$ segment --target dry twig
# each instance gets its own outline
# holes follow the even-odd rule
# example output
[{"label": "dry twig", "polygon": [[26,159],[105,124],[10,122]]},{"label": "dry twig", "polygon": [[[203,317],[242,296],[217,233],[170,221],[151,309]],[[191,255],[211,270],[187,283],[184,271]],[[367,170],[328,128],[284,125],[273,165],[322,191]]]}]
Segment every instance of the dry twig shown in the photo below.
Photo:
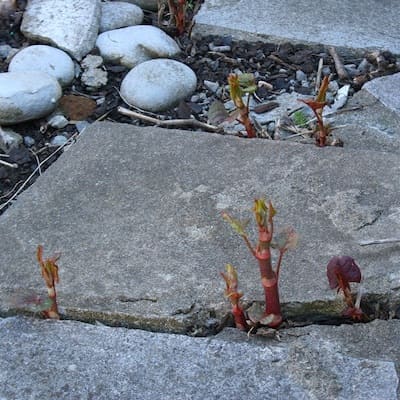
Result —
[{"label": "dry twig", "polygon": [[144,115],[134,111],[127,109],[123,107],[118,107],[117,111],[121,114],[132,118],[136,118],[141,120],[147,122],[154,124],[158,126],[171,127],[171,126],[178,127],[185,127],[200,128],[212,132],[221,132],[222,128],[202,122],[192,118],[186,119],[158,120],[159,119]]},{"label": "dry twig", "polygon": [[338,76],[340,80],[344,80],[348,79],[348,74],[345,68],[341,59],[337,53],[335,48],[333,47],[329,47],[328,49],[329,53],[333,59]]}]

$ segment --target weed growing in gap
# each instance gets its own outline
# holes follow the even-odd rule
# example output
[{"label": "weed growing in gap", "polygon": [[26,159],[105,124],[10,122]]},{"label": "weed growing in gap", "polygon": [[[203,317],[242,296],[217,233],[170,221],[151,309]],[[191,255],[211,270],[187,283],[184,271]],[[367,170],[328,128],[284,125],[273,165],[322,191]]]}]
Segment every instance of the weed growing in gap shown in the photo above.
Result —
[{"label": "weed growing in gap", "polygon": [[57,262],[61,255],[57,254],[52,257],[43,260],[43,248],[40,244],[37,248],[37,259],[39,263],[41,269],[41,273],[46,285],[48,294],[48,298],[50,301],[50,307],[47,309],[42,311],[43,315],[47,318],[56,319],[60,319],[58,311],[56,291],[55,285],[59,283],[58,268]]},{"label": "weed growing in gap", "polygon": [[334,256],[327,265],[327,275],[329,283],[331,289],[337,289],[337,293],[342,292],[347,308],[343,311],[343,315],[359,321],[363,320],[366,316],[362,311],[360,305],[362,292],[360,284],[357,296],[355,303],[351,293],[350,282],[361,283],[361,272],[354,259],[348,256]]},{"label": "weed growing in gap", "polygon": [[[261,278],[261,283],[263,287],[265,296],[265,312],[259,321],[248,321],[244,312],[240,304],[240,300],[242,293],[238,292],[238,281],[236,269],[230,263],[226,267],[226,273],[221,273],[226,283],[226,289],[225,293],[232,305],[232,312],[234,316],[236,327],[242,330],[248,331],[252,325],[257,324],[266,325],[272,328],[277,328],[282,322],[282,318],[278,284],[280,269],[283,257],[287,250],[295,248],[298,241],[298,236],[293,228],[285,228],[274,237],[274,223],[273,219],[276,213],[271,201],[267,202],[263,198],[254,200],[253,212],[258,230],[258,241],[255,247],[252,245],[245,230],[247,223],[235,219],[228,214],[224,212],[223,217],[242,238],[253,256],[255,257],[258,262]],[[280,253],[274,269],[272,265],[271,248],[277,249]]]},{"label": "weed growing in gap", "polygon": [[316,134],[316,144],[321,147],[325,146],[327,138],[329,134],[328,128],[324,124],[322,115],[323,109],[327,104],[326,98],[326,94],[329,84],[329,77],[325,76],[323,80],[319,89],[318,94],[314,99],[298,99],[302,102],[309,106],[313,112],[317,120],[318,127],[318,131]]},{"label": "weed growing in gap", "polygon": [[[250,118],[249,113],[249,105],[250,97],[256,92],[257,88],[253,74],[249,73],[241,74],[238,75],[233,73],[228,76],[228,81],[230,93],[230,96],[236,108],[231,114],[227,112],[222,102],[215,100],[210,106],[208,113],[208,119],[211,124],[218,125],[225,121],[232,121],[236,120],[245,126],[248,139],[257,137],[256,130],[253,123]],[[247,94],[247,99],[246,104],[243,100],[243,97]]]}]

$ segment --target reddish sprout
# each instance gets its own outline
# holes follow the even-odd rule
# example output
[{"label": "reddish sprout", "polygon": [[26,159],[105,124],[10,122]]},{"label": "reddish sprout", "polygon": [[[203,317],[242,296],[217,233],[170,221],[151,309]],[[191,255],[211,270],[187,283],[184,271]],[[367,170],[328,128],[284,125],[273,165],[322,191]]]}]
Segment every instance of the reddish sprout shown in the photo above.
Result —
[{"label": "reddish sprout", "polygon": [[338,288],[338,292],[341,288],[344,292],[346,289],[350,290],[349,282],[354,282],[359,283],[361,280],[361,272],[354,259],[348,256],[334,256],[330,261],[327,266],[327,275],[329,283],[331,289]]}]

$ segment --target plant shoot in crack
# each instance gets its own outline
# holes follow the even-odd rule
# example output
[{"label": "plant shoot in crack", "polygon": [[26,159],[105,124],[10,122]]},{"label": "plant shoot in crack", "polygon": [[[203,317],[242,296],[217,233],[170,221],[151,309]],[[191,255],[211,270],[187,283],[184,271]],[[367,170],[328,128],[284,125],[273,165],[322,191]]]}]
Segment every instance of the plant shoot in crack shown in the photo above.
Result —
[{"label": "plant shoot in crack", "polygon": [[[285,228],[274,237],[274,217],[276,213],[271,201],[267,202],[263,198],[254,200],[253,212],[258,230],[258,241],[255,247],[252,245],[245,230],[248,222],[242,222],[233,218],[228,213],[223,213],[223,217],[242,238],[253,256],[257,259],[261,277],[261,283],[264,289],[265,301],[265,311],[262,317],[258,322],[263,325],[267,325],[272,328],[276,328],[282,323],[282,318],[278,286],[280,270],[283,257],[287,250],[295,248],[298,240],[298,236],[293,228]],[[237,290],[237,274],[233,267],[229,266],[226,274],[223,274],[227,287],[226,293],[232,303],[236,326],[240,329],[247,331],[249,327],[248,323],[243,324],[242,310],[238,300],[243,296]],[[277,249],[279,252],[278,260],[274,269],[272,265],[271,248]]]},{"label": "plant shoot in crack", "polygon": [[240,299],[244,294],[238,291],[238,281],[237,272],[235,268],[230,264],[226,264],[226,272],[221,272],[221,275],[225,281],[226,285],[225,295],[231,303],[232,307],[232,313],[234,317],[236,327],[241,330],[248,331],[250,327],[247,323],[244,311],[240,303]]},{"label": "plant shoot in crack", "polygon": [[[256,130],[249,116],[249,105],[250,97],[256,92],[257,88],[253,74],[249,73],[241,74],[238,75],[233,73],[228,76],[229,91],[230,89],[230,96],[235,106],[235,110],[231,113],[228,113],[225,109],[224,105],[218,100],[214,101],[210,106],[208,113],[208,119],[211,124],[218,125],[225,121],[232,121],[236,120],[245,126],[248,139],[257,137]],[[247,94],[246,104],[243,100],[243,97]]]},{"label": "plant shoot in crack", "polygon": [[353,297],[351,293],[350,282],[361,283],[361,272],[354,259],[348,256],[334,256],[327,265],[327,275],[329,283],[331,289],[337,289],[338,294],[341,291],[344,297],[347,307],[343,312],[343,315],[359,321],[360,321],[366,318],[360,307],[361,297],[362,292],[360,284],[357,296],[355,303],[353,301]]},{"label": "plant shoot in crack", "polygon": [[329,134],[328,128],[324,125],[322,113],[323,113],[323,108],[327,105],[326,98],[326,94],[329,84],[329,77],[325,76],[323,80],[319,89],[318,94],[315,99],[298,99],[302,102],[309,106],[313,112],[316,118],[318,126],[318,132],[316,135],[316,144],[321,147],[323,147],[326,145],[326,141]]},{"label": "plant shoot in crack", "polygon": [[52,257],[43,260],[43,248],[40,244],[37,248],[37,258],[39,265],[41,269],[41,273],[46,285],[48,294],[48,298],[50,301],[50,307],[47,309],[42,311],[43,315],[47,318],[56,319],[60,319],[57,303],[56,292],[55,285],[59,283],[58,268],[57,262],[61,255],[57,254]]}]

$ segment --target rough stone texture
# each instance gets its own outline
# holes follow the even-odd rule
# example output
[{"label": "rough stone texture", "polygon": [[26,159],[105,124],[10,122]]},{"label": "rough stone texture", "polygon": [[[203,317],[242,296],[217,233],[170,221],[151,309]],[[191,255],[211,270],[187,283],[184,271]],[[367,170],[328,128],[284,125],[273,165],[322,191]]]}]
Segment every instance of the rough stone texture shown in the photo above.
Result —
[{"label": "rough stone texture", "polygon": [[21,30],[25,36],[41,42],[48,43],[66,51],[78,61],[93,49],[97,37],[101,11],[100,0],[30,0],[26,9],[21,26]]},{"label": "rough stone texture", "polygon": [[104,32],[99,35],[96,44],[99,49],[102,56],[105,60],[121,64],[131,68],[142,62],[155,58],[169,58],[179,53],[180,49],[176,42],[159,28],[152,26],[141,25]]},{"label": "rough stone texture", "polygon": [[138,25],[142,23],[144,16],[143,12],[141,8],[135,5],[120,1],[116,2],[101,3],[101,17],[100,21],[99,32],[102,32],[115,29],[129,26]]},{"label": "rough stone texture", "polygon": [[[363,89],[350,98],[342,112],[329,117],[333,119],[333,127],[339,127],[331,132],[334,137],[342,139],[346,148],[350,148],[388,152],[399,154],[400,150],[400,115],[394,111],[390,105],[390,101],[396,102],[396,97],[394,96],[390,99],[385,96],[388,106],[387,107],[373,95],[369,92],[373,91],[368,89],[364,85]],[[378,95],[384,91],[380,90]]]},{"label": "rough stone texture", "polygon": [[154,11],[158,9],[158,0],[122,0],[122,1],[130,3],[137,5],[142,8],[145,9]]},{"label": "rough stone texture", "polygon": [[362,88],[367,91],[377,98],[387,107],[393,111],[400,116],[400,100],[399,96],[400,88],[400,73],[392,75],[378,78],[366,83]]},{"label": "rough stone texture", "polygon": [[[347,0],[330,1],[320,2],[316,8],[313,0],[267,2],[260,0],[205,0],[199,12],[195,17],[196,23],[194,30],[194,34],[232,34],[236,37],[246,39],[264,37],[269,40],[282,41],[293,40],[301,42],[317,43],[361,49],[367,48],[376,49],[385,49],[400,54],[400,45],[398,27],[398,17],[400,13],[400,3],[396,0],[389,0],[385,2],[385,7],[380,7],[380,3],[375,0],[365,0],[361,7],[354,8],[354,4]],[[245,18],[238,10],[246,10]]]},{"label": "rough stone texture", "polygon": [[[368,328],[361,330],[369,336],[356,337],[361,355],[347,355],[333,333],[337,328],[331,327],[331,332],[320,327],[310,327],[304,332],[298,331],[299,338],[287,336],[281,343],[275,340],[250,340],[244,335],[230,329],[215,338],[196,338],[90,325],[69,321],[42,321],[18,317],[0,320],[0,356],[3,363],[0,372],[0,397],[6,399],[22,398],[59,399],[92,398],[99,399],[138,399],[143,400],[160,398],[168,400],[183,399],[259,399],[374,400],[378,399],[395,400],[398,379],[392,359],[399,356],[399,336],[390,335],[394,340],[393,353],[385,353],[377,357],[366,355],[362,349],[374,343],[373,333],[380,335],[380,331],[375,331]],[[346,327],[347,337],[354,341],[355,328]],[[399,324],[397,320],[391,327],[399,329]]]},{"label": "rough stone texture", "polygon": [[61,88],[57,80],[53,77],[46,73],[40,72],[8,72],[6,73],[0,73],[0,124],[8,125],[35,119],[48,115],[53,111],[62,94]]},{"label": "rough stone texture", "polygon": [[98,123],[88,128],[77,143],[0,217],[0,231],[6,232],[0,243],[0,311],[7,312],[10,306],[9,296],[17,287],[37,289],[43,287],[35,259],[36,246],[43,243],[46,254],[61,250],[59,300],[70,318],[96,319],[154,330],[199,333],[216,328],[228,310],[219,273],[228,261],[238,267],[240,284],[247,300],[263,301],[257,265],[240,239],[221,218],[221,211],[227,210],[240,219],[249,217],[254,197],[264,195],[272,199],[277,210],[276,227],[291,225],[301,234],[298,248],[285,256],[281,273],[281,296],[284,303],[290,303],[297,316],[311,312],[310,302],[335,300],[336,293],[328,288],[326,265],[333,255],[351,255],[363,270],[365,292],[380,294],[393,306],[398,303],[398,266],[400,262],[399,244],[361,247],[356,243],[363,239],[400,236],[400,217],[399,182],[400,162],[397,154],[342,148],[318,148],[314,145],[288,144],[262,140],[248,140],[198,132],[136,127],[122,124]]},{"label": "rough stone texture", "polygon": [[47,73],[57,79],[61,86],[65,86],[71,83],[75,76],[74,64],[71,58],[64,51],[45,45],[34,45],[25,48],[18,52],[12,59],[9,66],[9,72],[39,71]]},{"label": "rough stone texture", "polygon": [[138,65],[131,70],[122,81],[120,91],[123,99],[130,104],[146,111],[157,112],[170,109],[188,96],[192,94],[196,88],[197,82],[196,74],[186,65],[178,61],[166,59],[157,59],[144,62]]}]

